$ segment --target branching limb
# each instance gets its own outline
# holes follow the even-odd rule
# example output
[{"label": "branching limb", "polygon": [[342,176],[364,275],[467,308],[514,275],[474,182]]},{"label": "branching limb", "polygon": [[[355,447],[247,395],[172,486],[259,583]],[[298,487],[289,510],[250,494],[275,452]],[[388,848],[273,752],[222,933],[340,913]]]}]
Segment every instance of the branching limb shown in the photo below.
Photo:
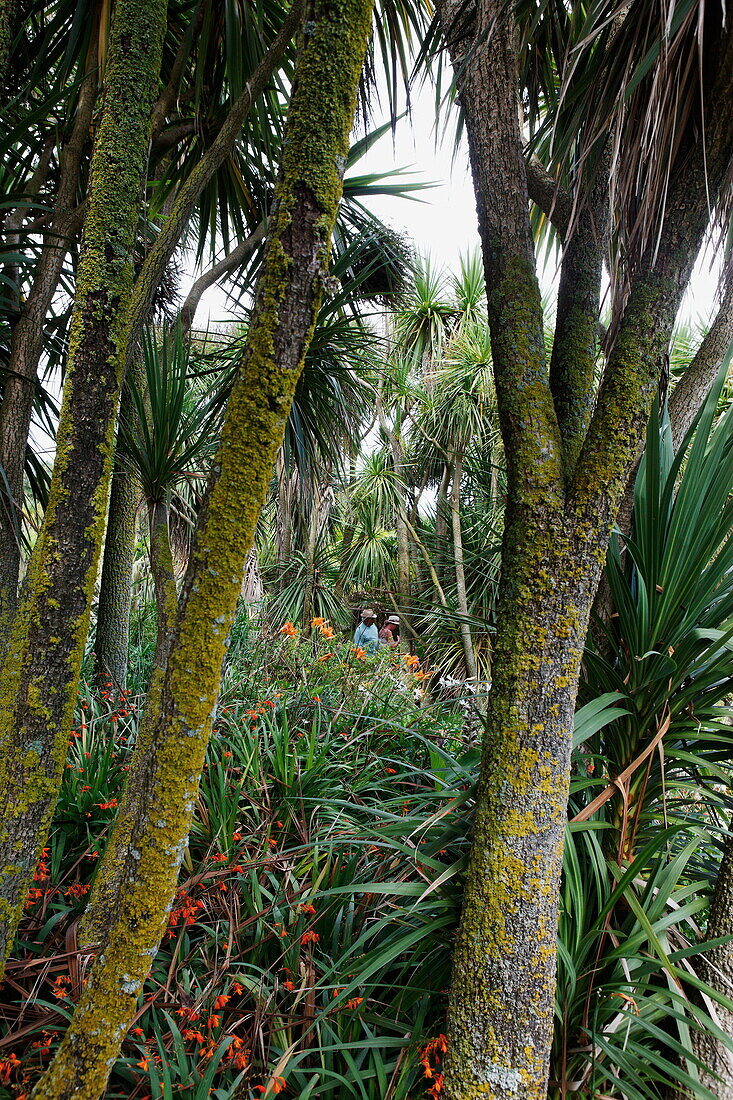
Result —
[{"label": "branching limb", "polygon": [[249,237],[239,243],[233,250],[200,276],[193,284],[180,310],[180,321],[183,331],[187,333],[191,329],[196,311],[203,294],[227,274],[244,264],[251,256],[259,244],[264,240],[266,222],[263,220]]},{"label": "branching limb", "polygon": [[135,284],[130,317],[130,338],[128,347],[130,354],[150,308],[156,290],[190,220],[201,192],[229,154],[254,101],[265,90],[300,22],[302,13],[302,0],[296,0],[280,30],[250,79],[244,91],[232,106],[215,140],[179,190],[171,211],[147,256]]}]

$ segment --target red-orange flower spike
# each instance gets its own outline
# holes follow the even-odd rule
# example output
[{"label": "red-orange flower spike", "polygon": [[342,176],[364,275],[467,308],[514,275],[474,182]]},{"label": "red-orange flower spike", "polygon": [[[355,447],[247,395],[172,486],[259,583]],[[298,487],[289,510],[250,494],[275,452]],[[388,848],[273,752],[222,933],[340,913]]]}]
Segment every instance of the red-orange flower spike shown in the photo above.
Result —
[{"label": "red-orange flower spike", "polygon": [[220,995],[215,999],[214,1006],[214,1011],[219,1011],[223,1009],[231,998],[229,995]]},{"label": "red-orange flower spike", "polygon": [[288,637],[292,638],[297,637],[297,631],[294,625],[291,621],[287,621],[280,630],[280,633]]},{"label": "red-orange flower spike", "polygon": [[310,943],[314,943],[318,942],[320,938],[318,933],[311,930],[309,930],[302,934],[300,939],[300,943],[304,946]]}]

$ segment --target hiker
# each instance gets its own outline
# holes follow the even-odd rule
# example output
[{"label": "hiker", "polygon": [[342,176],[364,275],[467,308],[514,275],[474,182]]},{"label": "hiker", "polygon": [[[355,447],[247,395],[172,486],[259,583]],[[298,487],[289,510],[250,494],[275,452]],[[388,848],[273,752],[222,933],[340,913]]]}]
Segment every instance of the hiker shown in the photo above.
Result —
[{"label": "hiker", "polygon": [[356,647],[364,649],[369,654],[374,654],[379,646],[379,636],[376,624],[376,615],[373,609],[367,608],[361,611],[361,621],[355,631],[353,640]]},{"label": "hiker", "polygon": [[393,614],[386,619],[379,633],[379,643],[380,647],[388,646],[393,649],[397,648],[399,642],[400,624],[399,616]]}]

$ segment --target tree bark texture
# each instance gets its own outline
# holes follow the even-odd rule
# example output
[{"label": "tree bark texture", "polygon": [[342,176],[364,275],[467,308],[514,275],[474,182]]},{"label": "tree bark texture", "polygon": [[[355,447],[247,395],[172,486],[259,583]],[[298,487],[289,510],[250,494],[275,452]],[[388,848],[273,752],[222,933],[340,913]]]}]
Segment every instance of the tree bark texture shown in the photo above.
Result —
[{"label": "tree bark texture", "polygon": [[[444,1091],[447,1100],[545,1100],[553,1015],[558,892],[566,814],[573,712],[588,617],[612,524],[641,441],[677,311],[708,222],[705,171],[715,201],[731,161],[731,40],[726,31],[719,78],[710,100],[707,150],[687,149],[674,175],[657,255],[651,250],[640,262],[586,432],[588,372],[555,371],[551,379],[543,344],[543,320],[528,213],[528,195],[520,129],[515,32],[502,0],[479,0],[473,24],[467,28],[461,4],[442,1],[439,12],[464,108],[484,260],[497,404],[507,464],[507,497],[498,616],[482,764],[462,916],[455,947],[449,1005]],[[565,310],[577,305],[589,315],[597,279],[597,256],[574,287],[568,284]]]},{"label": "tree bark texture", "polygon": [[103,1090],[111,1064],[135,1012],[138,997],[167,922],[214,715],[226,646],[246,561],[317,314],[328,259],[330,238],[339,202],[358,85],[371,24],[372,0],[316,0],[308,9],[295,74],[274,213],[245,350],[227,410],[223,432],[182,595],[178,622],[157,707],[146,709],[141,735],[153,746],[143,776],[140,813],[128,837],[124,879],[106,939],[58,1054],[32,1095],[34,1100],[60,1100],[72,1094],[79,1100],[95,1100]]},{"label": "tree bark texture", "polygon": [[78,235],[83,218],[75,204],[84,149],[88,140],[97,93],[96,52],[94,47],[87,60],[87,74],[80,88],[76,112],[70,136],[60,155],[59,180],[52,222],[46,235],[31,287],[13,330],[0,411],[0,463],[4,472],[4,488],[0,518],[0,627],[8,630],[16,608],[21,555],[20,534],[22,523],[25,460],[46,318],[59,283],[70,240]]},{"label": "tree bark texture", "polygon": [[151,501],[148,505],[151,571],[155,593],[157,612],[157,629],[156,646],[153,662],[153,669],[165,669],[178,611],[178,600],[169,530],[169,511],[164,501]]},{"label": "tree bark texture", "polygon": [[100,584],[95,643],[95,676],[100,683],[109,678],[120,691],[126,688],[129,640],[130,611],[132,595],[132,579],[137,528],[137,516],[141,494],[136,479],[130,471],[116,465],[112,480]]},{"label": "tree bark texture", "polygon": [[120,0],[115,12],[106,77],[104,108],[93,155],[89,205],[79,268],[55,464],[44,523],[29,565],[26,593],[16,615],[9,650],[0,679],[0,960],[7,956],[38,854],[43,846],[59,788],[89,620],[111,474],[113,434],[124,362],[133,266],[133,250],[147,163],[151,104],[159,75],[166,22],[166,0]]}]

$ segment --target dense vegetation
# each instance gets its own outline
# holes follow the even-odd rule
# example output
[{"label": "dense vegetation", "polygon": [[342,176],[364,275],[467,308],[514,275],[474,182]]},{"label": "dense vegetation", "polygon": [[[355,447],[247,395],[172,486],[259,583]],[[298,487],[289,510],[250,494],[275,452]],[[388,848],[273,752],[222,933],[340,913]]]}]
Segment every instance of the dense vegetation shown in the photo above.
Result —
[{"label": "dense vegetation", "polygon": [[[294,1096],[380,1100],[729,1100],[733,1095],[733,855],[730,772],[733,662],[733,425],[728,368],[733,327],[733,269],[723,263],[717,316],[696,338],[675,326],[698,251],[728,224],[733,157],[733,36],[720,10],[693,4],[514,5],[352,1],[0,2],[2,120],[0,336],[0,628],[0,1096],[5,1100]],[[407,196],[418,184],[361,171],[360,161],[397,121],[400,100],[415,80],[427,81],[468,137],[481,244],[450,273],[369,211],[373,195]],[[215,283],[230,288],[241,318],[229,331],[196,329],[196,306]],[[364,606],[400,618],[400,642],[369,653],[352,639]],[[541,301],[535,249],[558,258],[557,301]],[[189,294],[179,294],[177,264],[196,270]],[[380,91],[392,117],[377,120]]]}]

